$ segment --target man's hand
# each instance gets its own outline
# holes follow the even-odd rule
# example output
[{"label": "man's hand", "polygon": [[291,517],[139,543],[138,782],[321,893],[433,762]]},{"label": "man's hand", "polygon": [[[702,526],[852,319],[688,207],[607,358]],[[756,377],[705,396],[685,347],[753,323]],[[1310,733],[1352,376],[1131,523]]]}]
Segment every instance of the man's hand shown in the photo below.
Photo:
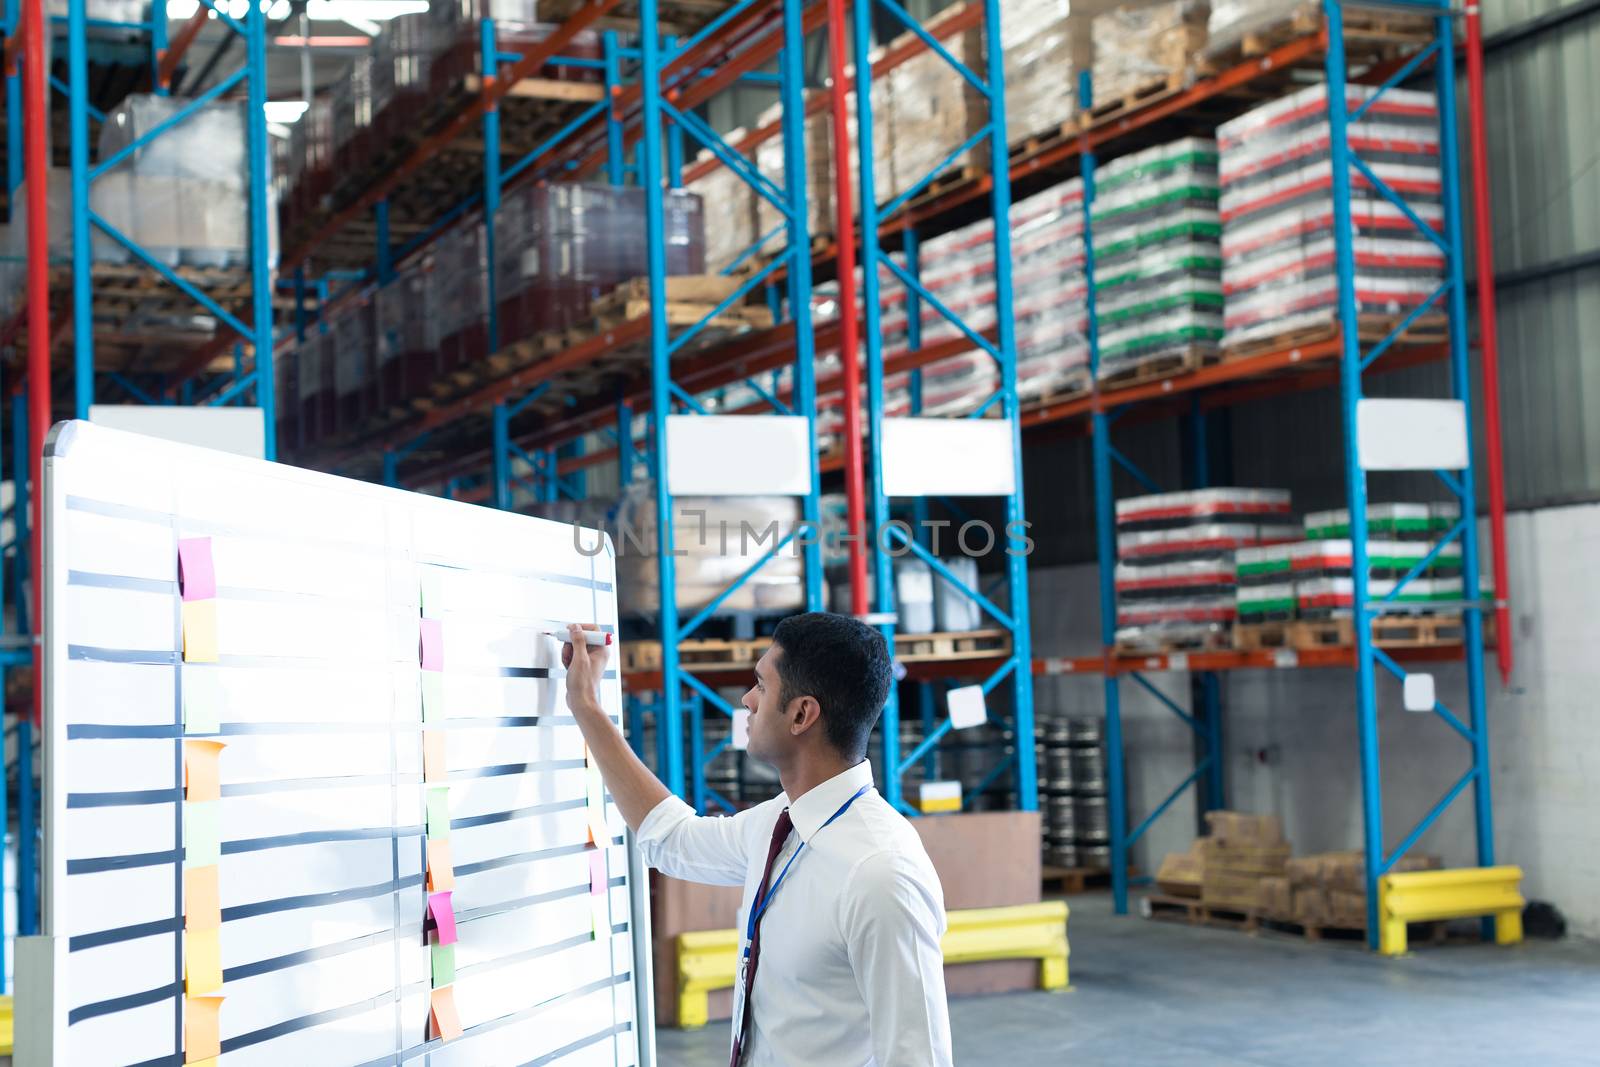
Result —
[{"label": "man's hand", "polygon": [[598,688],[609,653],[608,646],[590,646],[584,641],[583,630],[595,631],[599,628],[592,624],[583,625],[569,624],[569,641],[563,647],[561,657],[563,667],[567,669],[566,686],[566,698],[569,709],[576,715],[586,713],[603,715],[599,699]]}]

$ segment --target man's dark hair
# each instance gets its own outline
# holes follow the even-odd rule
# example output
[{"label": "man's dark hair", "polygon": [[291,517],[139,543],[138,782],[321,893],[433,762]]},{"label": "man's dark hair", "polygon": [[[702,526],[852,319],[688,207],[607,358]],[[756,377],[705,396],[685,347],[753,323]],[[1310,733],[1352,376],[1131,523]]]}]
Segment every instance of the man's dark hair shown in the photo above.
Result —
[{"label": "man's dark hair", "polygon": [[772,637],[782,653],[778,660],[781,705],[785,707],[795,698],[811,695],[820,705],[826,738],[833,747],[847,756],[864,757],[871,732],[878,721],[892,684],[891,660],[885,640],[878,631],[853,618],[833,613],[805,613],[782,619]]}]

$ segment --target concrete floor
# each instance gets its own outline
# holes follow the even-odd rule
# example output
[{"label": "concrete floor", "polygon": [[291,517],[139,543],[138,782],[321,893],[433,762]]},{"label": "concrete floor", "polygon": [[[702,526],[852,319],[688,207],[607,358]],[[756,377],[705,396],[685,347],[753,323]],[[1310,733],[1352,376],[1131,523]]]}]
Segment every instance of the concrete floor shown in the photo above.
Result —
[{"label": "concrete floor", "polygon": [[[1423,948],[1410,958],[1387,961],[1349,943],[1313,943],[1279,934],[1256,935],[1111,916],[1108,894],[1070,897],[1071,988],[1063,994],[1027,993],[955,1000],[950,1006],[956,1063],[963,1067],[1028,1067],[1033,1064],[1293,1067],[1474,1064],[1600,1065],[1600,943],[1580,941],[1532,942],[1509,950],[1469,942]],[[658,1046],[661,1067],[723,1067],[729,1038],[724,1022],[697,1032],[659,1031]]]}]

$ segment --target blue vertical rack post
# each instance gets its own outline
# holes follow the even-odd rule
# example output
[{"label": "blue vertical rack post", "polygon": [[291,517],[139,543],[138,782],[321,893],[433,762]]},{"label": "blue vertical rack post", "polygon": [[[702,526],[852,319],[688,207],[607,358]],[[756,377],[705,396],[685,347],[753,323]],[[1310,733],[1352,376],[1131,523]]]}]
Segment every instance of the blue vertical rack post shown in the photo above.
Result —
[{"label": "blue vertical rack post", "polygon": [[[1160,485],[1112,444],[1111,431],[1117,417],[1096,403],[1090,412],[1091,453],[1102,650],[1102,684],[1105,707],[1104,743],[1106,758],[1111,883],[1116,914],[1127,914],[1129,883],[1128,852],[1192,785],[1196,790],[1196,805],[1201,811],[1222,806],[1225,785],[1219,681],[1213,672],[1204,672],[1195,679],[1198,697],[1187,711],[1137,671],[1127,672],[1135,683],[1197,736],[1195,768],[1130,830],[1119,666],[1116,653],[1117,605],[1115,574],[1117,552],[1113,477],[1115,466],[1123,469],[1150,492],[1160,492]],[[1087,334],[1091,387],[1099,395],[1099,328],[1095,292],[1096,268],[1093,233],[1093,206],[1096,196],[1096,155],[1086,142],[1081,155],[1087,307]],[[1078,84],[1079,108],[1087,112],[1094,105],[1091,73],[1081,71]],[[1195,450],[1193,480],[1199,485],[1209,477],[1203,450]],[[1193,417],[1198,439],[1205,428],[1197,409]]]},{"label": "blue vertical rack post", "polygon": [[[250,341],[255,356],[250,371],[235,375],[221,392],[208,398],[208,404],[228,403],[252,393],[264,416],[264,456],[275,460],[277,451],[270,225],[271,192],[269,178],[270,147],[264,110],[268,97],[266,61],[266,15],[259,4],[249,6],[242,22],[205,1],[228,32],[237,33],[245,43],[244,65],[108,159],[90,165],[89,122],[92,109],[88,79],[87,0],[69,0],[67,21],[68,104],[71,175],[74,413],[84,419],[96,397],[94,356],[92,228],[98,230],[217,319],[219,329],[230,329]],[[176,270],[163,263],[91,208],[91,185],[123,161],[215,101],[242,88],[245,101],[246,205],[249,240],[250,322],[244,322]],[[144,28],[156,41],[166,33],[163,13]],[[127,390],[138,400],[141,390]]]},{"label": "blue vertical rack post", "polygon": [[[659,590],[659,634],[662,648],[661,693],[655,706],[662,754],[661,778],[674,793],[731,810],[731,804],[704,784],[705,766],[723,750],[701,751],[699,714],[693,724],[694,744],[685,767],[685,713],[703,703],[732,718],[735,710],[716,690],[682,665],[677,648],[767,563],[795,543],[803,558],[807,606],[816,611],[823,605],[820,548],[820,479],[814,463],[810,488],[801,498],[802,522],[771,546],[705,607],[685,621],[677,610],[673,500],[669,482],[668,418],[677,403],[685,413],[707,418],[701,405],[673,380],[672,358],[713,319],[763,285],[781,266],[785,271],[791,309],[811,307],[810,239],[807,230],[803,87],[804,35],[801,0],[784,0],[782,5],[779,89],[783,118],[784,175],[780,185],[763,175],[694,111],[677,108],[663,84],[663,72],[674,60],[698,46],[707,34],[749,8],[754,0],[743,0],[718,16],[710,26],[680,42],[659,42],[650,30],[657,25],[657,0],[640,0],[639,67],[642,133],[636,158],[637,180],[645,190],[650,308],[649,352],[651,385],[650,436],[655,495]],[[785,251],[746,277],[732,293],[699,322],[674,334],[668,326],[664,218],[670,135],[687,137],[711,152],[782,214],[788,240]],[[812,454],[816,442],[814,344],[809,314],[794,315],[794,408],[805,415]]]},{"label": "blue vertical rack post", "polygon": [[[995,769],[1008,770],[1020,810],[1038,810],[1033,737],[1032,669],[1026,559],[1022,551],[1005,553],[1009,604],[1004,609],[958,578],[912,535],[890,522],[889,501],[884,489],[882,436],[885,408],[879,270],[893,274],[912,299],[926,302],[965,333],[998,363],[1001,383],[998,391],[972,415],[980,418],[998,403],[1001,416],[1010,420],[1014,490],[1004,500],[1008,547],[1011,531],[1024,529],[1023,483],[1011,279],[1009,156],[1006,135],[1003,49],[999,48],[1001,0],[984,1],[984,33],[988,43],[986,69],[979,75],[957,59],[894,0],[876,0],[883,10],[913,33],[985,99],[988,113],[985,125],[923,177],[886,204],[879,206],[874,174],[872,92],[873,2],[862,0],[854,6],[854,48],[862,235],[862,299],[865,328],[871,505],[870,510],[875,612],[889,621],[895,612],[890,554],[902,548],[924,561],[940,578],[974,602],[1009,631],[1012,645],[1001,666],[981,683],[986,695],[1008,680],[1012,690],[1012,728],[1016,740],[1009,764]],[[883,246],[879,224],[924,190],[962,155],[979,146],[988,153],[991,187],[988,207],[994,222],[997,334],[993,343],[979,336],[930,293],[911,270],[892,261]],[[900,777],[954,729],[948,718],[928,733],[914,751],[902,757],[899,748],[899,702],[892,690],[883,715],[882,751],[885,769],[884,797],[903,811],[915,811],[904,799]],[[894,623],[885,620],[879,627],[893,648]]]},{"label": "blue vertical rack post", "polygon": [[[1354,581],[1353,610],[1356,645],[1357,722],[1359,735],[1369,947],[1377,948],[1378,882],[1469,785],[1473,787],[1477,861],[1487,867],[1495,862],[1483,664],[1483,604],[1480,599],[1468,336],[1456,105],[1455,54],[1452,13],[1448,3],[1408,0],[1395,6],[1433,15],[1434,39],[1378,89],[1379,95],[1408,78],[1432,59],[1438,100],[1444,234],[1435,233],[1362,160],[1349,142],[1349,124],[1359,119],[1370,103],[1348,112],[1342,5],[1336,0],[1323,0],[1328,42],[1325,67],[1332,164],[1335,239],[1342,354],[1340,399],[1344,432],[1344,458]],[[1363,394],[1363,373],[1421,314],[1442,301],[1448,318],[1449,397],[1466,406],[1467,466],[1460,470],[1435,472],[1460,504],[1460,519],[1431,553],[1380,599],[1371,594],[1369,583],[1366,475],[1358,460],[1357,413]],[[1432,710],[1466,741],[1471,758],[1467,770],[1392,851],[1384,844],[1376,678],[1380,669],[1403,683],[1407,671],[1373,643],[1372,620],[1394,606],[1400,590],[1429,564],[1445,546],[1459,540],[1462,552],[1464,638],[1469,714],[1466,724],[1448,707],[1437,702]],[[1397,206],[1446,256],[1446,276],[1439,288],[1371,349],[1364,351],[1359,334],[1351,196],[1353,173],[1359,173],[1370,190]]]}]

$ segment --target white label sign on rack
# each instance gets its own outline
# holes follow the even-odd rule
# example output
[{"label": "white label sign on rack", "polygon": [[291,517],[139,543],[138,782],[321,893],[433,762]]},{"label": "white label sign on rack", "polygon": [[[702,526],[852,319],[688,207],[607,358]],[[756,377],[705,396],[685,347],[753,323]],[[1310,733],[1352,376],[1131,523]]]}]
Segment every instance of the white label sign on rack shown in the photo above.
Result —
[{"label": "white label sign on rack", "polygon": [[938,418],[907,418],[883,419],[883,460],[885,493],[892,497],[941,495],[950,496],[1006,496],[1016,492],[1012,422],[1004,419]]},{"label": "white label sign on rack", "polygon": [[1357,411],[1357,436],[1360,467],[1365,470],[1460,470],[1468,467],[1469,459],[1465,405],[1459,400],[1369,399],[1359,400]]},{"label": "white label sign on rack", "polygon": [[677,496],[736,496],[805,495],[811,491],[813,452],[807,419],[801,416],[675,415],[667,419],[668,481],[670,492]]}]

